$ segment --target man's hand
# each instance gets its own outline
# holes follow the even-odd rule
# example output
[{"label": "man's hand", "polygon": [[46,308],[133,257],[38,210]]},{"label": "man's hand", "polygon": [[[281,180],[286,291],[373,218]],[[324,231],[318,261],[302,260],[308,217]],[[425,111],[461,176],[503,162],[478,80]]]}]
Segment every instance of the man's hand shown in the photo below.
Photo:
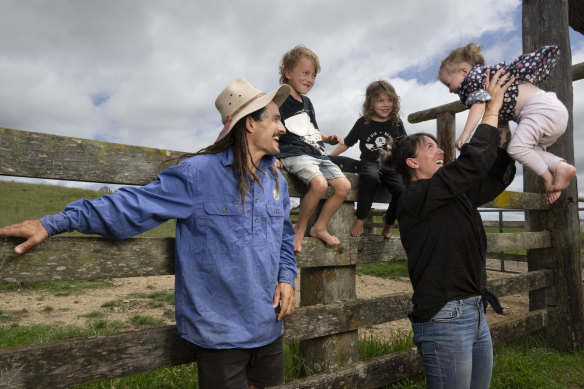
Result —
[{"label": "man's hand", "polygon": [[295,293],[294,289],[292,285],[284,282],[282,282],[277,285],[274,295],[273,302],[273,306],[276,312],[277,318],[278,321],[285,317],[290,315],[294,312],[295,304]]},{"label": "man's hand", "polygon": [[28,220],[21,223],[0,228],[0,236],[27,238],[27,241],[15,247],[14,252],[17,254],[21,254],[27,251],[31,248],[41,243],[49,237],[48,233],[42,224],[39,219],[35,220]]}]

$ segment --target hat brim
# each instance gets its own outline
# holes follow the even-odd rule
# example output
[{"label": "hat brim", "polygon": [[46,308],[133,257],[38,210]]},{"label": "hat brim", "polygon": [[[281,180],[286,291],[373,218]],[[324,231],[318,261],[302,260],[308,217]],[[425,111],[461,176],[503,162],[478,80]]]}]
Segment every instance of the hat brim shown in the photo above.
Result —
[{"label": "hat brim", "polygon": [[282,84],[280,87],[266,95],[262,96],[247,106],[240,112],[231,119],[230,126],[229,130],[231,130],[238,121],[242,118],[258,110],[263,108],[273,101],[279,108],[289,95],[291,92],[290,86],[286,84]]}]

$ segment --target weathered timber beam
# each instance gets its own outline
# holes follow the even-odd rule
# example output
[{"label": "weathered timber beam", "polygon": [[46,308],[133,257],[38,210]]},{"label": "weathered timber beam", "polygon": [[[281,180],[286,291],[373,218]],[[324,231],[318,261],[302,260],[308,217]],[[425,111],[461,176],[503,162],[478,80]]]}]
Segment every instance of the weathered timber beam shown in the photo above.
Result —
[{"label": "weathered timber beam", "polygon": [[[285,341],[288,342],[345,332],[405,318],[412,308],[411,301],[411,293],[406,292],[372,298],[360,299],[333,304],[299,307],[292,316],[286,319]],[[513,294],[521,293],[552,286],[552,273],[550,269],[538,271],[489,279],[487,283],[488,289],[500,297]]]},{"label": "weathered timber beam", "polygon": [[552,270],[539,270],[520,274],[508,275],[501,277],[488,278],[487,285],[488,289],[500,297],[545,288],[553,285]]},{"label": "weathered timber beam", "polygon": [[0,238],[0,283],[58,281],[72,280],[161,275],[174,274],[174,238],[137,238],[122,240],[109,240],[91,237],[54,237],[20,255],[13,254],[14,247],[24,240],[15,238]]},{"label": "weathered timber beam", "polygon": [[405,318],[412,308],[411,293],[397,293],[379,297],[359,299],[332,304],[298,307],[293,315],[286,319],[284,341],[289,342],[336,334],[348,331],[371,326]]},{"label": "weathered timber beam", "polygon": [[343,266],[374,262],[383,262],[406,259],[406,255],[399,238],[393,237],[389,240],[378,235],[376,236],[367,236],[357,237],[347,236],[342,238],[340,246],[327,247],[320,239],[307,237],[303,238],[302,252],[296,254],[296,258],[298,267]]},{"label": "weathered timber beam", "polygon": [[[13,253],[13,248],[23,240],[15,238],[0,238],[0,283],[58,281],[86,279],[115,278],[174,274],[174,238],[135,238],[117,241],[91,237],[55,237],[19,256]],[[297,254],[297,267],[347,266],[363,263],[405,260],[406,256],[399,238],[393,236],[389,241],[380,236],[364,236],[359,238],[346,237],[338,247],[328,247],[317,238],[304,238],[302,253]],[[549,232],[536,232],[487,234],[489,251],[495,252],[519,249],[528,249],[549,247]]]},{"label": "weathered timber beam", "polygon": [[[364,389],[375,388],[394,383],[424,371],[423,363],[415,348],[385,355],[363,362],[359,362],[345,368],[329,373],[314,375],[293,381],[278,387],[278,389],[298,389],[359,388]],[[543,328],[546,324],[547,312],[543,310],[530,312],[524,316],[499,323],[491,327],[491,331],[494,345],[514,340]]]},{"label": "weathered timber beam", "polygon": [[576,81],[584,79],[584,62],[582,63],[581,63],[573,65],[572,70],[572,75],[573,81]]},{"label": "weathered timber beam", "polygon": [[181,152],[134,146],[77,138],[38,133],[4,128],[0,128],[0,174],[3,175],[105,183],[143,185],[154,180],[159,171],[171,165],[168,160],[181,154]]},{"label": "weathered timber beam", "polygon": [[62,341],[0,350],[0,388],[31,388],[41,386],[48,388],[62,388],[154,370],[195,361],[196,357],[188,343],[180,338],[174,325],[149,329],[125,332],[112,335]]},{"label": "weathered timber beam", "polygon": [[274,387],[280,389],[318,389],[341,388],[358,388],[362,389],[373,388],[378,388],[388,384],[397,382],[404,379],[423,372],[424,368],[422,360],[419,356],[416,349],[410,349],[385,355],[363,362],[359,362],[331,373],[313,375],[300,379],[292,381],[282,386]]},{"label": "weathered timber beam", "polygon": [[544,194],[536,193],[519,192],[505,191],[492,201],[481,206],[483,208],[495,208],[514,209],[523,210],[527,209],[532,210],[549,210],[549,206],[546,202],[548,197]]},{"label": "weathered timber beam", "polygon": [[527,334],[532,333],[544,328],[548,325],[548,311],[544,309],[529,312],[521,317],[502,321],[490,327],[493,343],[498,344],[505,343],[519,338]]},{"label": "weathered timber beam", "polygon": [[459,101],[455,101],[450,103],[445,104],[421,111],[415,112],[408,116],[408,123],[418,123],[430,120],[436,119],[437,116],[444,113],[457,113],[465,111],[467,108]]},{"label": "weathered timber beam", "polygon": [[551,233],[548,231],[541,231],[539,232],[505,233],[491,233],[487,234],[487,248],[488,252],[497,252],[513,250],[530,249],[544,248],[551,247]]}]

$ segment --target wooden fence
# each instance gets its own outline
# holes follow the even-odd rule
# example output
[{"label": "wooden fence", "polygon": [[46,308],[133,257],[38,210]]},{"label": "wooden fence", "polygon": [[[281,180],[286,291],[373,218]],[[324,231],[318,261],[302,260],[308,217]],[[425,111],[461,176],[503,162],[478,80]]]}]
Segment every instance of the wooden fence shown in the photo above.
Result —
[{"label": "wooden fence", "polygon": [[[348,231],[353,219],[357,190],[357,176],[349,174],[354,190],[331,222],[331,230],[341,236],[342,245],[332,248],[326,247],[320,240],[308,237],[303,241],[303,252],[296,256],[301,271],[301,306],[285,323],[285,342],[301,341],[301,349],[310,367],[317,374],[283,385],[290,388],[343,387],[373,388],[402,379],[424,370],[421,361],[413,349],[380,357],[364,362],[358,360],[357,329],[404,318],[411,309],[411,293],[402,293],[357,300],[355,290],[355,265],[362,263],[390,261],[406,258],[398,237],[386,240],[380,236],[351,237]],[[0,388],[33,388],[41,381],[45,387],[60,388],[143,372],[195,361],[196,357],[178,335],[174,325],[112,334],[0,350]],[[164,161],[178,152],[0,128],[0,175],[139,185],[152,181],[164,166]],[[166,238],[136,238],[119,241],[90,237],[54,237],[23,255],[17,256],[11,253],[19,239],[0,238],[0,283],[52,281],[174,274],[174,240]],[[500,297],[553,286],[552,269],[532,272],[489,280],[489,288]],[[526,316],[506,321],[492,328],[495,343],[506,341],[545,327],[553,307],[533,310]],[[550,248],[550,231],[538,231],[513,234],[488,234],[490,251]],[[505,192],[488,206],[515,209],[548,210],[543,194]],[[288,177],[291,196],[302,197],[306,188],[293,177]],[[387,202],[390,194],[381,190],[375,202]]]}]

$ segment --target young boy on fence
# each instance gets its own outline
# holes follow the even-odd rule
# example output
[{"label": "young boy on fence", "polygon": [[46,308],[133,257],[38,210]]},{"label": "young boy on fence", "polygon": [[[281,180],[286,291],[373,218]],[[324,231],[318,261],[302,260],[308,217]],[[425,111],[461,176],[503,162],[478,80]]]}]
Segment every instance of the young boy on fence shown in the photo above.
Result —
[{"label": "young boy on fence", "polygon": [[278,156],[284,168],[309,186],[308,191],[302,199],[299,216],[295,228],[294,250],[299,253],[302,249],[302,240],[306,232],[308,222],[320,200],[324,196],[329,185],[334,189],[334,193],[325,201],[319,216],[309,232],[310,236],[318,238],[332,246],[341,244],[339,239],[327,232],[327,225],[334,213],[338,210],[349,193],[351,185],[339,168],[326,155],[324,143],[335,144],[344,142],[338,134],[327,136],[318,129],[313,106],[309,98],[304,95],[312,89],[317,74],[320,70],[319,60],[315,53],[303,46],[296,46],[284,55],[280,67],[280,82],[291,86],[291,94],[280,107],[282,121],[287,131],[280,138],[280,152]]}]

